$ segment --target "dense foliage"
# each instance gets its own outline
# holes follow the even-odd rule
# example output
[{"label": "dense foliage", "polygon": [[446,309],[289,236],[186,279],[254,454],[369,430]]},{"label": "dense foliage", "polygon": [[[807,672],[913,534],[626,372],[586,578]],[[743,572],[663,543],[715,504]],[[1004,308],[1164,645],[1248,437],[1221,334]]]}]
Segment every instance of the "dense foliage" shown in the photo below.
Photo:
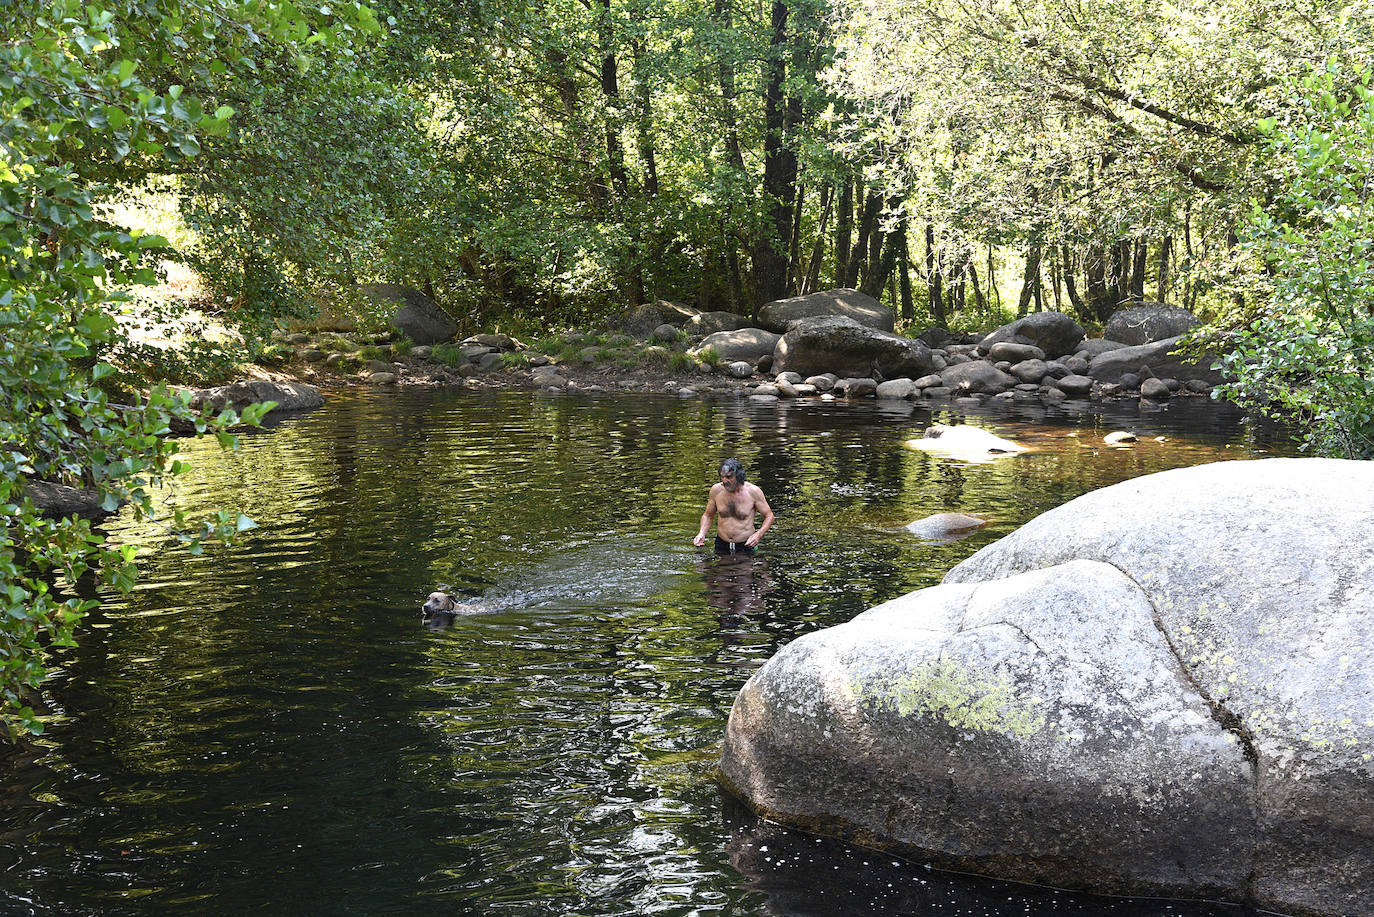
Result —
[{"label": "dense foliage", "polygon": [[1265,413],[1304,420],[1308,447],[1319,453],[1352,458],[1374,458],[1374,253],[1374,97],[1369,70],[1353,76],[1334,67],[1321,70],[1296,86],[1294,96],[1302,103],[1288,116],[1261,121],[1275,185],[1273,197],[1263,207],[1257,203],[1242,231],[1242,246],[1252,272],[1236,284],[1245,292],[1245,307],[1232,317],[1221,340],[1225,347],[1224,367],[1238,380],[1225,388],[1230,397]]},{"label": "dense foliage", "polygon": [[[228,105],[211,110],[166,75],[228,73],[245,60],[244,47],[269,45],[292,57],[309,37],[334,38],[331,30],[375,25],[368,10],[355,6],[322,32],[304,7],[218,0],[183,5],[173,0],[47,0],[0,5],[0,269],[0,498],[0,720],[11,734],[38,730],[29,694],[44,677],[44,650],[71,642],[73,625],[94,603],[73,593],[91,573],[107,584],[125,590],[132,584],[134,547],[110,548],[82,517],[46,518],[34,507],[34,488],[56,485],[90,489],[106,511],[128,502],[139,515],[153,516],[152,488],[181,470],[169,432],[174,417],[233,442],[226,429],[241,420],[255,424],[262,411],[195,417],[184,399],[163,389],[112,394],[104,384],[115,369],[100,357],[118,340],[119,289],[155,281],[155,259],[166,240],[122,229],[98,218],[96,206],[112,187],[160,170],[175,169],[200,153],[202,138],[224,132],[234,112]],[[206,539],[226,539],[251,523],[222,512],[198,525],[178,516],[166,521],[179,538],[195,551]]]}]

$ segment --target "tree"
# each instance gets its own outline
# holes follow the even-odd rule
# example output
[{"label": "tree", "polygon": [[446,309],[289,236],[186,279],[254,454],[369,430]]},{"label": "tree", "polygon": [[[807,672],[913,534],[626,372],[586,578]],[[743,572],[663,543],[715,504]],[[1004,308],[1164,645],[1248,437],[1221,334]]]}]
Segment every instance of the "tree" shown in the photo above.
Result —
[{"label": "tree", "polygon": [[[233,445],[228,428],[239,421],[255,423],[263,410],[195,417],[184,399],[164,390],[110,394],[111,365],[100,359],[117,337],[120,290],[155,280],[155,261],[166,240],[124,230],[97,217],[95,205],[116,184],[189,161],[201,152],[201,138],[223,132],[235,112],[225,105],[210,111],[178,83],[154,83],[144,74],[158,69],[205,75],[227,71],[246,59],[243,48],[265,42],[294,58],[309,45],[328,47],[354,31],[377,31],[376,19],[360,4],[340,4],[329,17],[308,4],[242,4],[229,0],[198,0],[184,5],[173,0],[46,0],[10,3],[0,12],[0,198],[0,422],[0,720],[12,736],[42,730],[29,701],[44,676],[44,651],[72,643],[74,626],[94,602],[64,595],[91,573],[108,585],[127,590],[134,580],[133,547],[109,548],[84,518],[43,518],[31,497],[37,482],[91,488],[107,511],[127,502],[139,516],[153,516],[150,489],[181,472],[169,426],[176,417]],[[177,515],[170,522],[190,550],[199,551],[207,539],[228,539],[251,522],[223,512],[197,525]]]},{"label": "tree", "polygon": [[1374,236],[1374,95],[1369,68],[1352,74],[1333,62],[1293,86],[1294,103],[1285,119],[1265,118],[1259,125],[1274,160],[1272,171],[1277,185],[1269,202],[1256,201],[1241,234],[1241,249],[1251,268],[1243,284],[1245,306],[1209,332],[1229,348],[1221,366],[1237,380],[1217,392],[1268,415],[1298,418],[1305,426],[1305,447],[1322,454],[1365,459],[1374,457],[1374,258],[1369,247]]},{"label": "tree", "polygon": [[[1149,259],[1158,261],[1166,234],[1230,238],[1251,196],[1261,192],[1263,157],[1254,123],[1283,104],[1284,75],[1336,53],[1356,59],[1368,49],[1374,24],[1368,0],[1344,0],[1314,10],[1290,0],[1228,0],[1218,3],[1151,4],[1143,0],[968,4],[942,0],[844,0],[839,10],[838,63],[830,77],[836,89],[853,100],[861,116],[878,122],[888,160],[902,166],[914,211],[929,215],[950,234],[1043,256],[1057,247],[1085,318],[1101,321],[1122,301],[1142,292]],[[1202,277],[1196,258],[1176,260],[1175,277],[1186,270]]]}]

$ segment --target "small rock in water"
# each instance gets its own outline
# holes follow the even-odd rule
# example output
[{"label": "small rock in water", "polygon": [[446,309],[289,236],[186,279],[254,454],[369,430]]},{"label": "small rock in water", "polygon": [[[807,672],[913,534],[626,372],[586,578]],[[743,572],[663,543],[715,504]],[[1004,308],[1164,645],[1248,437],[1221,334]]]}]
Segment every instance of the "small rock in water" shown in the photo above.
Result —
[{"label": "small rock in water", "polygon": [[1142,398],[1158,401],[1168,400],[1172,393],[1165,381],[1157,378],[1152,378],[1142,381],[1140,389]]}]

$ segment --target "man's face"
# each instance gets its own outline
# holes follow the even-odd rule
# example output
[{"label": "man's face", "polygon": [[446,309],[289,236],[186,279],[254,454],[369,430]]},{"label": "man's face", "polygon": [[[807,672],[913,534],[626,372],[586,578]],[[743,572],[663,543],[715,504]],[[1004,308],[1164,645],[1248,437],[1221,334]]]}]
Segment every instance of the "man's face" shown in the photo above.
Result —
[{"label": "man's face", "polygon": [[720,478],[722,484],[728,492],[733,493],[737,491],[740,485],[736,478],[735,473],[726,471],[721,473]]}]

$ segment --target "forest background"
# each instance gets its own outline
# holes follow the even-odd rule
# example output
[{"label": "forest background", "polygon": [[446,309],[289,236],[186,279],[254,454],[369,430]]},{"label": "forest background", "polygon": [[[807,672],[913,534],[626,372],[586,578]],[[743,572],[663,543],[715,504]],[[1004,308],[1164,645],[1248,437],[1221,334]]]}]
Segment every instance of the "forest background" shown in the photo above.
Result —
[{"label": "forest background", "polygon": [[[1059,309],[1096,328],[1121,304],[1147,299],[1183,305],[1210,320],[1202,337],[1236,374],[1231,398],[1300,419],[1314,450],[1357,457],[1374,454],[1374,388],[1368,381],[1374,317],[1370,264],[1374,170],[1374,4],[1369,0],[1222,0],[1165,4],[1132,0],[382,0],[369,4],[323,0],[0,0],[0,477],[0,716],[15,731],[39,728],[27,699],[42,676],[42,647],[65,642],[90,602],[57,590],[96,572],[114,586],[132,583],[131,552],[110,552],[82,519],[43,519],[24,492],[31,480],[83,485],[151,515],[150,491],[179,470],[168,426],[177,415],[225,437],[237,414],[193,417],[183,400],[146,382],[149,369],[184,376],[260,354],[271,327],[325,310],[368,319],[358,284],[389,280],[423,288],[469,330],[602,323],[631,304],[663,298],[747,314],[768,300],[846,285],[891,302],[904,327],[989,328],[1028,310]],[[243,333],[238,352],[204,342],[156,355],[127,334],[131,313],[168,319],[175,304],[139,295],[169,258],[194,270],[207,289],[199,306]],[[192,550],[251,524],[227,514],[207,521],[166,520]],[[176,232],[147,232],[146,214],[162,206]]]}]

